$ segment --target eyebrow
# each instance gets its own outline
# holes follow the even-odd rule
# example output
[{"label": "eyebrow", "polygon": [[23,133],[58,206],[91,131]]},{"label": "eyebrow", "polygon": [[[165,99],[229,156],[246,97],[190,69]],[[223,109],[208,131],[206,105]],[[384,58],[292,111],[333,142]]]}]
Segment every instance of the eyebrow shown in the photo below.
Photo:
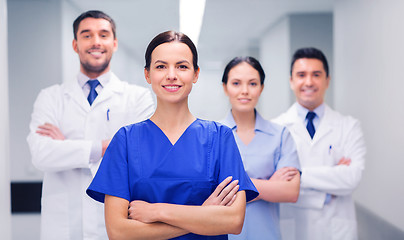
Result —
[{"label": "eyebrow", "polygon": [[[89,29],[85,29],[83,30],[78,34],[80,34],[87,33],[91,31]],[[100,32],[106,33],[110,33],[110,31],[105,29],[101,29],[103,30],[100,30]]]},{"label": "eyebrow", "polygon": [[[161,60],[156,60],[154,64],[160,63],[167,64],[168,62]],[[176,64],[180,64],[185,63],[191,64],[186,60],[184,60],[176,62]]]}]

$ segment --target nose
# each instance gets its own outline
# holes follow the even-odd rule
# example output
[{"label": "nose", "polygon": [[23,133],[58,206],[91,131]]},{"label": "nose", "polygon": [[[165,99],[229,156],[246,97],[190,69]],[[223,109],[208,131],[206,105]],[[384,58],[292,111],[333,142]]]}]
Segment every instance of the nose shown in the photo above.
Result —
[{"label": "nose", "polygon": [[242,84],[241,89],[241,94],[246,95],[248,94],[248,84]]},{"label": "nose", "polygon": [[101,42],[101,40],[99,36],[97,35],[96,35],[92,38],[93,42],[92,42],[94,46],[100,46]]},{"label": "nose", "polygon": [[168,69],[167,76],[167,80],[171,80],[172,81],[177,79],[177,78],[176,74],[177,75],[174,67],[169,67]]},{"label": "nose", "polygon": [[313,86],[313,77],[309,75],[307,77],[306,75],[305,81],[305,85],[308,86]]}]

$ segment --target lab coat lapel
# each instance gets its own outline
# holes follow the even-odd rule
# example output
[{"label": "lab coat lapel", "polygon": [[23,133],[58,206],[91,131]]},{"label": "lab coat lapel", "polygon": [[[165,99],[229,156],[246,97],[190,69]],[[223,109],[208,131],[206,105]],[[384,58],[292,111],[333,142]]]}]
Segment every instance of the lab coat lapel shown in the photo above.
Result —
[{"label": "lab coat lapel", "polygon": [[124,82],[120,81],[112,72],[111,74],[111,78],[109,83],[105,85],[103,89],[101,92],[94,101],[92,105],[94,107],[99,104],[111,98],[114,94],[118,93],[122,93],[124,90]]},{"label": "lab coat lapel", "polygon": [[83,90],[82,90],[77,82],[78,81],[70,81],[72,82],[64,83],[64,95],[73,99],[77,104],[79,106],[85,111],[88,112],[90,111],[90,106],[87,99],[86,98],[83,93]]},{"label": "lab coat lapel", "polygon": [[333,120],[334,118],[332,117],[333,113],[333,110],[326,105],[325,107],[325,111],[324,116],[319,125],[314,136],[313,140],[313,144],[314,144],[319,141],[324,137],[332,132]]},{"label": "lab coat lapel", "polygon": [[285,124],[289,129],[290,131],[295,133],[298,136],[305,136],[303,139],[308,142],[312,142],[310,136],[307,131],[306,127],[303,122],[299,119],[296,107],[296,103],[295,102],[288,110],[285,114]]}]

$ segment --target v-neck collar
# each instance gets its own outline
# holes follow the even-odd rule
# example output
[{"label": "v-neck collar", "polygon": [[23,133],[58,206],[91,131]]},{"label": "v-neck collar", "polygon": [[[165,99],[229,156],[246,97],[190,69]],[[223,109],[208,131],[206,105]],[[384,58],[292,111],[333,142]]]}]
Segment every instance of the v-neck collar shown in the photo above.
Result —
[{"label": "v-neck collar", "polygon": [[156,125],[152,120],[148,119],[146,120],[149,122],[159,130],[159,131],[164,137],[169,144],[170,142],[171,147],[174,147],[183,137],[186,133],[191,127],[193,125],[200,119],[197,118],[189,125],[188,126],[180,136],[175,143],[172,143],[170,140],[161,128]]}]

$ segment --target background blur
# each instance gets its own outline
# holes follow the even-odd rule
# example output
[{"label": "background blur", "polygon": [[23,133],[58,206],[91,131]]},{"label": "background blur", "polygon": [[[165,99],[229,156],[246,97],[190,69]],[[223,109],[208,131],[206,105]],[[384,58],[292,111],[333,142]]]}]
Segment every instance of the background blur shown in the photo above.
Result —
[{"label": "background blur", "polygon": [[[363,178],[354,195],[357,205],[360,239],[404,239],[404,173],[404,140],[403,74],[404,64],[404,1],[397,0],[207,0],[198,44],[201,72],[200,77],[190,96],[190,110],[201,119],[220,120],[225,116],[230,106],[222,90],[221,77],[225,64],[235,56],[250,55],[260,60],[267,75],[266,86],[259,103],[258,109],[265,118],[270,119],[285,111],[295,100],[289,86],[290,57],[297,48],[312,46],[323,50],[329,61],[332,77],[326,100],[330,106],[343,113],[358,118],[362,123],[368,150]],[[179,0],[0,0],[0,103],[2,111],[0,118],[0,229],[3,239],[39,239],[40,213],[14,210],[10,215],[11,206],[25,205],[39,200],[34,193],[15,195],[16,186],[40,186],[42,174],[33,167],[26,139],[33,104],[41,88],[66,81],[73,81],[79,70],[78,56],[70,46],[73,38],[72,23],[77,16],[87,10],[98,9],[106,12],[116,21],[119,48],[112,60],[112,69],[122,80],[149,87],[143,77],[144,51],[149,41],[160,32],[172,29],[179,30]],[[13,202],[10,203],[10,181],[13,185]]]}]

